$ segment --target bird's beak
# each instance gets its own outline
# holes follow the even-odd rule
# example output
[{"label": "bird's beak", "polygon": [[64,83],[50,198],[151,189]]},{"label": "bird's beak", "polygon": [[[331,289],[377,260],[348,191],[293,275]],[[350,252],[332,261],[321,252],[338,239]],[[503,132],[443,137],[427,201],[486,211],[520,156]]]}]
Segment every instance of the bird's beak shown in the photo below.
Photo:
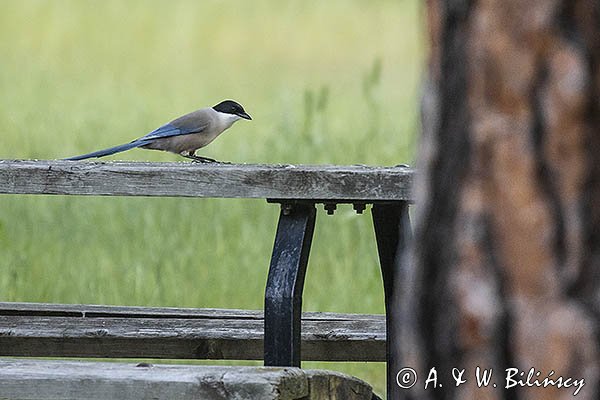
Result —
[{"label": "bird's beak", "polygon": [[240,117],[248,120],[252,120],[251,116],[248,114],[244,112],[238,114]]}]

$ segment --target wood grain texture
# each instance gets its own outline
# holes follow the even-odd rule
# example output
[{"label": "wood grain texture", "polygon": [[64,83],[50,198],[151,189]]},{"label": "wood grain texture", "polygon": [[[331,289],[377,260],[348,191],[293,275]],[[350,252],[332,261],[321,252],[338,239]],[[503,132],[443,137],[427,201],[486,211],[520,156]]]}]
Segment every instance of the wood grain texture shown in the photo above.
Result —
[{"label": "wood grain texture", "polygon": [[[190,359],[248,359],[261,360],[263,356],[263,326],[262,312],[239,310],[216,310],[151,308],[37,304],[29,303],[1,303],[0,308],[0,355],[9,356],[62,357],[167,358]],[[321,313],[305,313],[302,323],[302,347],[304,360],[319,361],[385,361],[385,316]]]},{"label": "wood grain texture", "polygon": [[[255,310],[200,308],[156,307],[124,306],[116,306],[77,304],[40,303],[16,302],[0,302],[0,316],[20,315],[25,316],[34,316],[97,317],[121,317],[144,318],[216,318],[256,319],[263,321],[263,311]],[[326,312],[304,312],[302,316],[303,320],[343,320],[352,321],[359,320],[380,321],[384,320],[384,315],[362,314],[346,314]]]},{"label": "wood grain texture", "polygon": [[[295,368],[236,367],[172,365],[149,365],[141,367],[134,364],[95,362],[85,362],[7,359],[0,361],[0,399],[73,399],[108,400],[150,399],[257,400],[326,400],[331,399],[372,400],[371,386],[359,379],[332,372],[320,370],[305,371]],[[345,397],[335,397],[340,392]],[[314,379],[314,391],[310,386]]]},{"label": "wood grain texture", "polygon": [[388,201],[409,200],[413,171],[406,167],[337,166],[208,164],[192,163],[95,162],[12,160],[0,160],[0,193],[11,194],[48,194],[83,195],[200,197],[225,198],[260,198],[306,200],[337,200]]}]

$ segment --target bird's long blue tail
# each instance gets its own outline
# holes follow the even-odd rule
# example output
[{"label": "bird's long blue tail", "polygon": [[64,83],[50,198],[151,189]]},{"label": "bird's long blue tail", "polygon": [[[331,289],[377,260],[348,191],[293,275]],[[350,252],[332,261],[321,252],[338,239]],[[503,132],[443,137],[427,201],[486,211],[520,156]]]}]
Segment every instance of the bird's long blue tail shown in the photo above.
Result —
[{"label": "bird's long blue tail", "polygon": [[135,140],[135,141],[128,143],[97,151],[81,155],[65,158],[65,160],[71,160],[75,161],[78,160],[82,160],[92,158],[97,158],[125,151],[133,148],[142,146],[149,143],[147,141],[139,140]]}]

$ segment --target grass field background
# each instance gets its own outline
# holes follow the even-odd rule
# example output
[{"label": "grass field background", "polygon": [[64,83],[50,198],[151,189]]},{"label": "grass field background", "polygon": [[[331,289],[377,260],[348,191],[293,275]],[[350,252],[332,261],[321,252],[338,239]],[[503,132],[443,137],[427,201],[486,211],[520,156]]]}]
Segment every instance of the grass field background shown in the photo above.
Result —
[{"label": "grass field background", "polygon": [[[421,9],[417,0],[239,1],[170,1],[2,0],[0,18],[0,159],[56,159],[127,142],[184,113],[231,98],[243,104],[254,120],[239,122],[199,154],[223,160],[244,163],[356,164],[390,165],[412,162],[418,128],[418,102],[424,50]],[[257,200],[201,200],[197,199],[0,196],[0,300],[73,303],[262,309],[266,276],[279,208]],[[357,216],[345,205],[332,218],[319,211],[304,295],[304,311],[383,313],[383,294],[370,215]],[[384,364],[304,363],[308,367],[336,369],[361,377],[384,393]],[[108,159],[186,162],[175,155],[136,149]]]}]

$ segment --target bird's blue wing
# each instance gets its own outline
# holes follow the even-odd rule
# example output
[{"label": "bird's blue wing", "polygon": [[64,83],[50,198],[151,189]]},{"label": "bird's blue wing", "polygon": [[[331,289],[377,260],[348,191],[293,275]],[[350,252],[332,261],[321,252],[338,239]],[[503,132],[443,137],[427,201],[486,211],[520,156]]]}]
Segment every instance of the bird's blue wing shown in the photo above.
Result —
[{"label": "bird's blue wing", "polygon": [[206,129],[208,124],[203,125],[197,124],[188,124],[177,126],[172,123],[167,123],[144,136],[138,139],[140,141],[151,141],[155,139],[170,137],[174,136],[190,134],[195,133],[199,133]]},{"label": "bird's blue wing", "polygon": [[156,129],[142,137],[137,140],[144,140],[144,141],[180,135],[189,133],[193,132],[186,132],[168,123]]}]

